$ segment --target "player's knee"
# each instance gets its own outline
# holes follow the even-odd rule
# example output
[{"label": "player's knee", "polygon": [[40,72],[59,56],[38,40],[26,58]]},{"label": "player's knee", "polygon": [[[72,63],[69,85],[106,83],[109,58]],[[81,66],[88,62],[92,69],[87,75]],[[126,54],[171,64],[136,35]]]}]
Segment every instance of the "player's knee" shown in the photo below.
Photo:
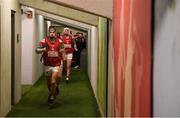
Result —
[{"label": "player's knee", "polygon": [[53,87],[56,87],[57,85],[56,81],[52,81],[51,84]]}]

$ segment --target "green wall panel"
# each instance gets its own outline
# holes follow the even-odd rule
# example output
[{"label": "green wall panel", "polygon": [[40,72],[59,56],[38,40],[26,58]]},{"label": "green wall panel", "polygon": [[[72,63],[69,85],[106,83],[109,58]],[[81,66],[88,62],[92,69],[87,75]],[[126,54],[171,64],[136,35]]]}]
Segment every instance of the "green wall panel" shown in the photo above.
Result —
[{"label": "green wall panel", "polygon": [[101,108],[100,108],[103,113],[104,116],[106,113],[106,87],[107,75],[106,77],[107,70],[106,72],[107,68],[107,62],[106,64],[107,60],[107,19],[99,17],[98,32],[99,30],[98,46],[98,72],[97,89],[97,94],[99,103]]}]

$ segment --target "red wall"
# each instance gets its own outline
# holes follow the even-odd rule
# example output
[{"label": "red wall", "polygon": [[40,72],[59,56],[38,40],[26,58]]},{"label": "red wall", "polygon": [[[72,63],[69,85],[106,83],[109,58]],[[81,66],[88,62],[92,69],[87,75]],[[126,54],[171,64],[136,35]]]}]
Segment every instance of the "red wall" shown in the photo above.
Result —
[{"label": "red wall", "polygon": [[150,41],[151,37],[150,28],[151,3],[150,0],[114,0],[113,15],[113,39],[114,57],[115,91],[115,116],[150,116],[150,58]]}]

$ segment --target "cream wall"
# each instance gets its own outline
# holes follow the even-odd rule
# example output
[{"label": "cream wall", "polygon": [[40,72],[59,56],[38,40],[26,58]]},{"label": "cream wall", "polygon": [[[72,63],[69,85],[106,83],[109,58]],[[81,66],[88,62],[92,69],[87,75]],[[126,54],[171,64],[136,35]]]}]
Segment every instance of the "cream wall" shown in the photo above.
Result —
[{"label": "cream wall", "polygon": [[91,37],[89,38],[91,38],[89,42],[90,44],[89,43],[90,47],[89,49],[90,55],[88,52],[88,59],[89,59],[88,61],[89,65],[88,63],[89,67],[90,79],[93,90],[96,97],[97,99],[97,61],[98,57],[97,59],[98,54],[97,56],[98,46],[97,48],[98,42],[98,35],[97,28],[93,26],[92,25],[91,31],[91,35],[90,33]]},{"label": "cream wall", "polygon": [[11,47],[11,10],[12,10],[16,11],[15,16],[16,23],[15,24],[15,50],[16,48],[15,53],[15,87],[15,103],[16,103],[20,100],[21,96],[21,89],[20,84],[21,74],[20,76],[21,70],[21,46],[21,37],[19,42],[17,42],[17,34],[19,34],[21,33],[20,20],[20,7],[17,0],[1,0],[0,4],[1,8],[1,20],[0,18],[1,26],[1,41],[0,45],[1,44],[0,48],[1,48],[0,52],[1,56],[0,62],[1,66],[0,65],[1,70],[0,84],[0,116],[4,116],[10,111],[11,107]]},{"label": "cream wall", "polygon": [[113,4],[113,0],[47,0],[50,1],[57,2],[57,3],[65,5],[69,5],[73,7],[74,8],[85,11],[89,11],[88,12],[96,14],[110,18],[112,18],[112,12]]},{"label": "cream wall", "polygon": [[[30,9],[32,12],[33,10],[33,17],[32,19],[28,19],[26,14],[23,14],[22,17],[22,74],[21,72],[22,78],[21,83],[25,85],[33,85],[39,78],[43,73],[43,65],[40,61],[41,55],[36,54],[35,52],[35,48],[39,45],[39,41],[43,39],[45,36],[45,29],[44,24],[45,26],[44,17],[40,15],[35,15],[35,10],[31,8],[27,8]],[[26,7],[22,7],[22,8],[27,9]]]},{"label": "cream wall", "polygon": [[[91,72],[91,60],[92,62],[91,57],[91,48],[92,34],[92,26],[90,31],[89,29],[88,32],[88,37],[86,38],[88,38],[86,42],[87,42],[86,46],[87,52],[87,64],[88,62],[87,66],[88,64],[87,71],[88,77],[90,78],[90,82],[92,78],[90,77],[92,77]],[[92,83],[91,82],[91,84],[92,84]]]},{"label": "cream wall", "polygon": [[[21,56],[22,64],[22,71],[21,75],[22,73],[22,78],[21,83],[23,84],[27,84],[25,85],[29,84],[32,85],[34,82],[33,69],[34,71],[33,65],[34,67],[34,62],[33,64],[34,58],[33,53],[35,53],[34,49],[34,45],[35,33],[36,32],[35,29],[35,16],[34,12],[35,13],[33,9],[29,9],[32,11],[33,11],[33,15],[32,19],[28,19],[26,14],[24,14],[21,16],[22,20],[22,58]],[[23,8],[26,9],[28,8]]]},{"label": "cream wall", "polygon": [[45,29],[46,31],[45,26],[45,24],[44,17],[40,15],[35,15],[36,19],[35,28],[36,29],[35,32],[35,38],[33,40],[33,83],[35,83],[40,77],[43,73],[43,64],[40,62],[41,54],[36,54],[35,51],[36,46],[39,45],[39,41],[43,39],[45,36]]}]

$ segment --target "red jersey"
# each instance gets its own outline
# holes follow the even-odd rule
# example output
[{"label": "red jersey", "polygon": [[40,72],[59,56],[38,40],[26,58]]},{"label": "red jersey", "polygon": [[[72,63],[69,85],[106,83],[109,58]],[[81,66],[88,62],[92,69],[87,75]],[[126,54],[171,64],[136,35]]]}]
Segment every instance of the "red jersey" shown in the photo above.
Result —
[{"label": "red jersey", "polygon": [[42,46],[46,47],[46,51],[43,53],[43,57],[44,65],[49,66],[60,66],[61,64],[61,58],[60,47],[60,43],[58,37],[55,38],[55,41],[50,41],[49,37],[47,37],[41,41],[40,44]]},{"label": "red jersey", "polygon": [[67,53],[73,53],[74,49],[73,46],[73,41],[72,36],[69,36],[68,38],[63,35],[62,34],[61,38],[64,45],[65,51]]}]

